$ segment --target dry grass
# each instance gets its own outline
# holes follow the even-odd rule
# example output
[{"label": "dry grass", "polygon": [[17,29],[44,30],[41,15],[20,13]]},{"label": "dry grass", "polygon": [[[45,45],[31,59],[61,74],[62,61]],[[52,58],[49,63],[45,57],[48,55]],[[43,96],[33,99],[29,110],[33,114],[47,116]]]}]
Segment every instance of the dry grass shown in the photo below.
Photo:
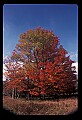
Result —
[{"label": "dry grass", "polygon": [[7,109],[11,111],[17,115],[66,115],[75,110],[78,109],[78,100],[77,98],[73,98],[63,99],[59,100],[59,102],[54,100],[49,100],[51,101],[47,100],[45,101],[37,100],[33,100],[17,99],[12,99],[9,97],[5,96],[4,98],[3,96],[3,108]]}]

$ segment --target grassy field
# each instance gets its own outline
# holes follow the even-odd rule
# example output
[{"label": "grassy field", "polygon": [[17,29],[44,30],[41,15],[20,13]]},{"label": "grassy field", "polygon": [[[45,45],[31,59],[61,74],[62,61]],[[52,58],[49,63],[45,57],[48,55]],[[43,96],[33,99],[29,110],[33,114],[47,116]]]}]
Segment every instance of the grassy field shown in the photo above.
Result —
[{"label": "grassy field", "polygon": [[9,110],[17,115],[67,115],[72,112],[78,109],[78,99],[76,98],[60,99],[59,101],[55,100],[44,100],[46,101],[38,100],[33,100],[17,99],[13,99],[9,97],[5,96],[4,98],[3,96],[3,108],[6,108],[4,109]]}]

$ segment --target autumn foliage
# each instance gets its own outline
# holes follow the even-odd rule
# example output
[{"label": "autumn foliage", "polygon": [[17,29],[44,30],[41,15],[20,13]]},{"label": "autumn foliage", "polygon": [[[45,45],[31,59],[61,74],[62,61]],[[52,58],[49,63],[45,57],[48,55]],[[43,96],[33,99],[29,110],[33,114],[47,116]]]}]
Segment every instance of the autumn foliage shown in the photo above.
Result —
[{"label": "autumn foliage", "polygon": [[[16,93],[16,95],[22,92],[26,94],[29,98],[29,95],[33,96],[58,95],[62,93],[70,93],[74,92],[76,88],[75,87],[76,82],[75,67],[72,67],[72,63],[75,62],[70,59],[70,56],[67,56],[68,52],[64,49],[62,45],[60,45],[58,37],[54,35],[52,31],[49,31],[44,29],[40,27],[37,28],[33,30],[28,30],[27,32],[20,35],[20,40],[17,42],[19,42],[16,46],[14,51],[13,51],[11,56],[5,63],[6,66],[8,71],[7,70],[6,75],[8,78],[6,85],[4,88],[4,89],[13,91],[14,88],[14,93]],[[22,65],[19,64],[22,63]]]}]

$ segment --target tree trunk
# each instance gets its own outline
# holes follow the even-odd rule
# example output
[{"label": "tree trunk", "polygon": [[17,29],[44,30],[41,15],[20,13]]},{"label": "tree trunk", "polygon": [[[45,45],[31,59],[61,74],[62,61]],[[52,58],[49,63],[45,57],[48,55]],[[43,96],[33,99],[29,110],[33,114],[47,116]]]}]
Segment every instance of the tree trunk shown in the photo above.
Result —
[{"label": "tree trunk", "polygon": [[30,100],[29,99],[29,93],[26,94],[26,99]]},{"label": "tree trunk", "polygon": [[17,91],[17,100],[19,97],[19,93]]},{"label": "tree trunk", "polygon": [[43,93],[43,101],[45,99],[45,95]]},{"label": "tree trunk", "polygon": [[14,97],[17,98],[17,90],[18,89],[14,88]]},{"label": "tree trunk", "polygon": [[12,99],[14,99],[14,88],[12,88]]}]

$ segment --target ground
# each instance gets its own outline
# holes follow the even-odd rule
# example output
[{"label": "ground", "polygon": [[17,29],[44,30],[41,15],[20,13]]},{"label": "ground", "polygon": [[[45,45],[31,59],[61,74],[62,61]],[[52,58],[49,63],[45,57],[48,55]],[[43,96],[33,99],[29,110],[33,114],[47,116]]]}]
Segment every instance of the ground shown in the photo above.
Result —
[{"label": "ground", "polygon": [[3,108],[6,110],[11,110],[9,111],[17,115],[67,115],[78,109],[78,98],[75,97],[71,98],[56,100],[43,100],[45,101],[41,100],[33,100],[17,99],[13,99],[9,97],[5,96],[3,98]]}]

